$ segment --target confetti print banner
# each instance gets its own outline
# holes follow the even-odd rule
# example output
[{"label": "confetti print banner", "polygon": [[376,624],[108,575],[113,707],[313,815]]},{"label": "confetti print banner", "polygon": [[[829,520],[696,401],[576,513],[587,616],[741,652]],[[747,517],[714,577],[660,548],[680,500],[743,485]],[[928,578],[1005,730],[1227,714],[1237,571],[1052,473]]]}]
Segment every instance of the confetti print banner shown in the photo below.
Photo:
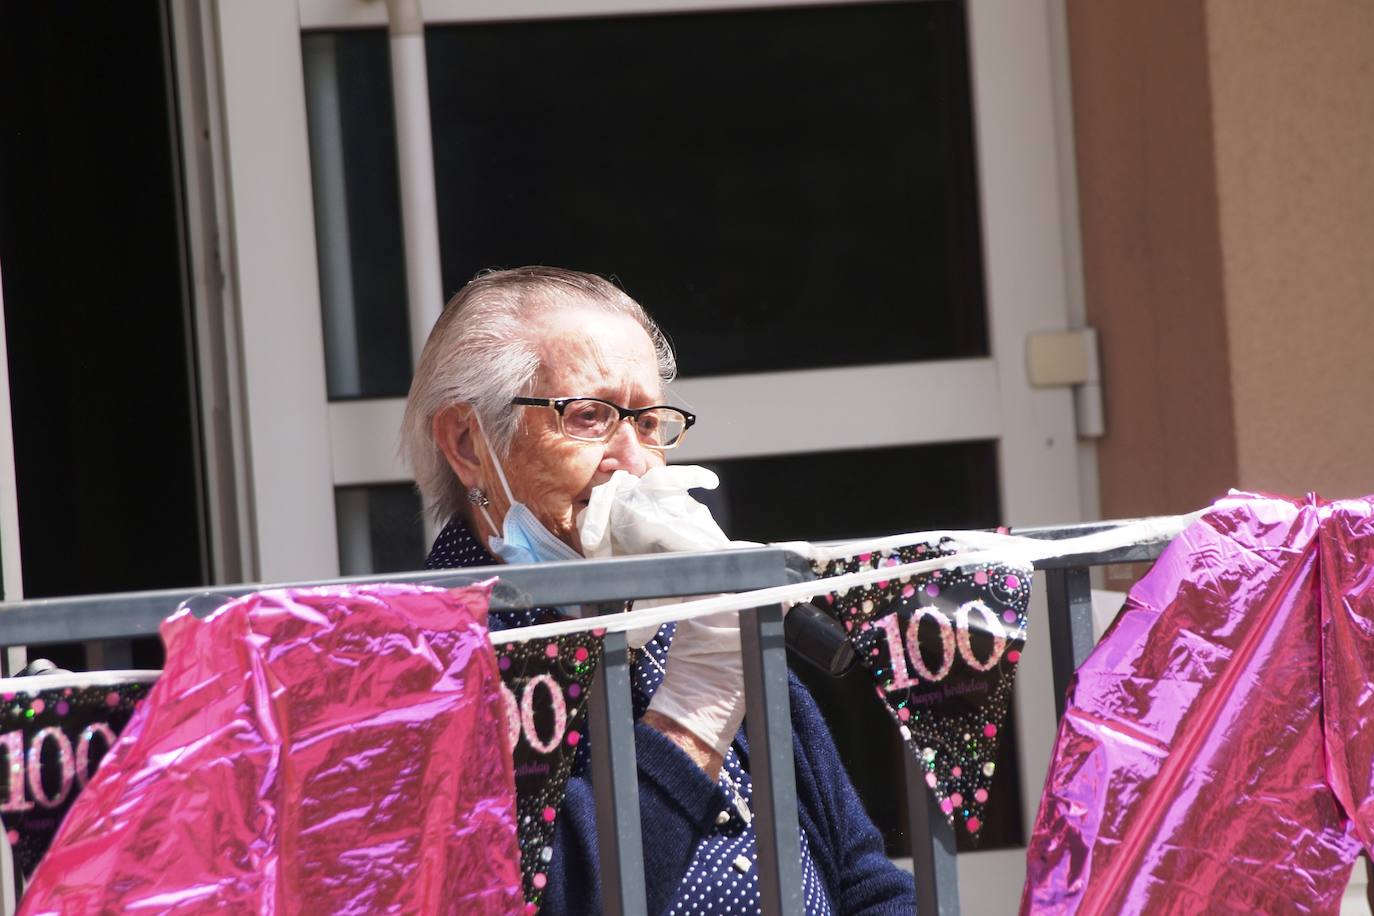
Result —
[{"label": "confetti print banner", "polygon": [[27,878],[45,853],[75,797],[86,784],[160,672],[152,671],[76,676],[52,675],[0,680],[0,751],[4,753],[3,786],[0,813],[16,863]]},{"label": "confetti print banner", "polygon": [[536,912],[546,886],[556,819],[579,745],[584,738],[585,698],[602,656],[602,630],[594,630],[555,638],[503,644],[496,647],[507,708],[507,745],[513,752],[517,802],[518,836],[527,913]]},{"label": "confetti print banner", "polygon": [[[882,581],[823,597],[815,603],[844,624],[856,653],[874,679],[876,693],[891,714],[909,751],[926,771],[926,781],[946,817],[976,839],[984,821],[984,809],[994,774],[999,738],[1004,727],[1017,666],[1025,639],[1032,568],[1026,564],[973,565]],[[817,576],[826,577],[952,555],[953,551],[944,541],[940,546],[921,544],[838,559],[816,566]]]}]

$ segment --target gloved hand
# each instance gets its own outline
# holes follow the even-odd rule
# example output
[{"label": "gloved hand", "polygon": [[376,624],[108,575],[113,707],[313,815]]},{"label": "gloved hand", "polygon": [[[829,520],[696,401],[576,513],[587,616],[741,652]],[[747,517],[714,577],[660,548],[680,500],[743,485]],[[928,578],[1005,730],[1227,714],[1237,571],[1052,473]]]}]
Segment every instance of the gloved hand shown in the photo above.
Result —
[{"label": "gloved hand", "polygon": [[[731,544],[705,507],[687,493],[690,488],[714,489],[719,484],[715,473],[696,466],[666,466],[651,469],[640,479],[620,470],[594,491],[578,522],[583,551],[588,558],[690,550],[723,549]],[[723,757],[745,717],[738,614],[729,611],[677,623],[664,679],[648,708],[672,719]],[[633,631],[629,634],[632,645],[641,636],[640,646],[652,636],[652,627],[647,635]],[[682,599],[665,599],[655,602],[637,602],[638,607],[672,603]]]},{"label": "gloved hand", "polygon": [[578,518],[583,554],[588,558],[678,551],[723,549],[731,544],[705,506],[695,500],[687,491],[692,488],[715,489],[720,482],[714,473],[701,466],[674,466],[653,467],[642,477],[636,477],[625,471],[616,471],[612,478],[592,491],[588,506]]},{"label": "gloved hand", "polygon": [[649,710],[658,712],[681,725],[723,757],[730,746],[743,721],[745,710],[739,624],[737,612],[728,611],[678,622],[671,646],[664,680],[650,701]]}]

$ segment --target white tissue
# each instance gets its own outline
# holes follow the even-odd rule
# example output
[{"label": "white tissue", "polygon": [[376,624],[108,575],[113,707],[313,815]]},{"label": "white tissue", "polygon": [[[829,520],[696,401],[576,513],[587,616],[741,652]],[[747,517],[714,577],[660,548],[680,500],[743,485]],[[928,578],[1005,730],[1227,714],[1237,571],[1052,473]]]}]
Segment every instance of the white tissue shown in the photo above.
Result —
[{"label": "white tissue", "polygon": [[[618,470],[610,480],[594,489],[578,522],[584,556],[589,558],[728,548],[731,543],[705,507],[687,492],[694,488],[715,489],[720,481],[713,472],[697,466],[668,466],[653,468],[640,478]],[[679,622],[673,639],[663,682],[648,707],[674,720],[724,756],[742,722],[745,710],[738,616],[732,611]],[[655,633],[657,628],[644,628],[627,633],[630,644],[642,647]],[[685,599],[659,599],[653,602],[638,602],[639,607],[671,603]]]}]

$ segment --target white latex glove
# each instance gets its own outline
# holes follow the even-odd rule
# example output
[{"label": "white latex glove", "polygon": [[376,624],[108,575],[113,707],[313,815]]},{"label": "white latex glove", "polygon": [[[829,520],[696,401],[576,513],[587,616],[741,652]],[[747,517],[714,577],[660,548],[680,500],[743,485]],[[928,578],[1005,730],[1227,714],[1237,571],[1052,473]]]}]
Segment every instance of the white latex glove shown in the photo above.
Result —
[{"label": "white latex glove", "polygon": [[720,484],[715,473],[698,466],[673,465],[652,468],[642,477],[637,478],[625,471],[616,471],[612,478],[592,491],[588,506],[578,518],[583,555],[592,558],[678,551],[723,549],[731,544],[705,506],[690,497],[689,488],[715,489]]},{"label": "white latex glove", "polygon": [[[621,470],[591,493],[588,506],[578,519],[584,556],[590,558],[692,550],[715,550],[731,546],[707,508],[687,494],[691,488],[713,489],[719,484],[715,473],[697,466],[665,466],[652,469],[639,479]],[[672,719],[723,756],[728,749],[745,716],[738,614],[729,611],[677,623],[664,679],[648,708]],[[646,628],[649,632],[629,631],[629,642],[643,646],[657,628]],[[674,603],[684,599],[664,599],[653,602],[637,602],[638,608]]]},{"label": "white latex glove", "polygon": [[729,748],[743,721],[745,709],[738,615],[733,610],[678,622],[671,646],[665,675],[648,708],[670,718],[695,735],[723,757]]}]

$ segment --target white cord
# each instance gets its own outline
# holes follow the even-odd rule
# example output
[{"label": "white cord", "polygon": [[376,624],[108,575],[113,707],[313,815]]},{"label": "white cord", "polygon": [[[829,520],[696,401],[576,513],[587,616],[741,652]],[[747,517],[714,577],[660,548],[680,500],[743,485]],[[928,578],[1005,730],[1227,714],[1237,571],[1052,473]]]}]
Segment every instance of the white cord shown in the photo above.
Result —
[{"label": "white cord", "polygon": [[962,546],[974,548],[971,552],[850,573],[831,577],[620,614],[567,620],[503,630],[490,634],[493,645],[546,638],[592,630],[618,632],[700,617],[710,614],[805,600],[827,593],[840,592],[878,581],[912,576],[945,569],[981,564],[1029,563],[1061,556],[1104,552],[1133,545],[1171,540],[1206,511],[1201,510],[1187,515],[1151,518],[1081,537],[1059,540],[1048,540],[987,532],[945,532],[915,533],[827,546],[796,542],[774,545],[797,552],[818,562],[927,541],[931,537],[948,537]]}]

